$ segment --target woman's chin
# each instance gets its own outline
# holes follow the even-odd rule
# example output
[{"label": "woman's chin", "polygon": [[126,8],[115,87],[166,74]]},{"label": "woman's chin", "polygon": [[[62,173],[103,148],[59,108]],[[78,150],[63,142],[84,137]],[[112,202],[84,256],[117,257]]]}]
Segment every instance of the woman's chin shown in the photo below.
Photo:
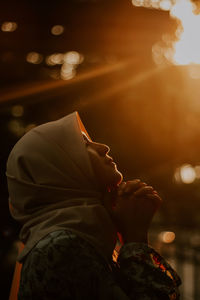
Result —
[{"label": "woman's chin", "polygon": [[116,170],[116,174],[117,176],[115,177],[118,177],[118,184],[120,184],[123,180],[123,175],[117,168]]},{"label": "woman's chin", "polygon": [[107,172],[106,175],[108,176],[103,176],[98,179],[100,179],[99,182],[101,190],[105,190],[109,189],[113,190],[113,189],[117,188],[118,185],[122,182],[123,178],[123,177],[122,173],[115,168],[112,172]]},{"label": "woman's chin", "polygon": [[116,187],[123,181],[123,177],[122,173],[117,170],[116,171],[112,179],[112,182],[111,180],[109,185],[112,187]]}]

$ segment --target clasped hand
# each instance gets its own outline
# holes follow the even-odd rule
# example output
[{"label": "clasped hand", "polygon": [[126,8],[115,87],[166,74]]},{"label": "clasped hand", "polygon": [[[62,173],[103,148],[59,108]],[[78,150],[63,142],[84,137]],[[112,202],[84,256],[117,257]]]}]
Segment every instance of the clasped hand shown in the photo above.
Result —
[{"label": "clasped hand", "polygon": [[123,182],[118,186],[117,191],[117,195],[114,200],[112,204],[112,210],[111,214],[118,231],[120,240],[122,243],[133,242],[141,242],[148,243],[148,230],[153,217],[155,213],[160,206],[162,201],[160,197],[156,191],[151,187],[137,179],[131,181]]}]

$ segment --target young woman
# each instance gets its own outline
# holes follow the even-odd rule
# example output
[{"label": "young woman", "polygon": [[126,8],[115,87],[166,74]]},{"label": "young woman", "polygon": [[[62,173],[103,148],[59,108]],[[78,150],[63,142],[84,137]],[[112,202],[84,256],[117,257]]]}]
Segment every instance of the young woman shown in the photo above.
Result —
[{"label": "young woman", "polygon": [[[21,277],[18,300],[41,300],[120,299],[154,300],[161,299],[179,299],[178,287],[180,283],[180,279],[176,273],[170,266],[155,250],[148,246],[148,229],[154,214],[160,205],[161,199],[154,189],[139,180],[123,182],[123,177],[109,153],[109,147],[91,140],[80,119],[79,114],[75,112],[61,119],[44,124],[33,129],[23,136],[14,147],[9,156],[7,164],[7,171],[10,211],[13,217],[22,224],[20,239],[25,245],[17,260],[22,263]],[[114,251],[118,238],[121,242],[122,246],[118,254]]]}]

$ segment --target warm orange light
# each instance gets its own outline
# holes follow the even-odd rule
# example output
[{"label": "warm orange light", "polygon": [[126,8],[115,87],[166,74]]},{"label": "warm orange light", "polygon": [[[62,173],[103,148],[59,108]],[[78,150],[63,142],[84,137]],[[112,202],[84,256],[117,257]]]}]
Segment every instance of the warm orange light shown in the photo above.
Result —
[{"label": "warm orange light", "polygon": [[61,35],[64,31],[64,27],[61,25],[54,25],[51,29],[51,33],[54,35]]},{"label": "warm orange light", "polygon": [[159,240],[163,242],[164,243],[172,243],[175,239],[175,233],[170,231],[164,231],[160,233],[159,236]]},{"label": "warm orange light", "polygon": [[194,3],[193,3],[188,0],[183,0],[177,2],[173,7],[170,12],[171,16],[177,18],[179,21],[179,27],[176,33],[177,37],[178,37],[178,41],[174,43],[174,49],[175,53],[173,59],[176,64],[184,65],[194,63],[200,64],[200,39],[197,30],[200,26],[200,15],[195,15],[194,12],[195,7]]},{"label": "warm orange light", "polygon": [[132,4],[135,6],[142,6],[144,2],[145,1],[139,0],[132,0]]},{"label": "warm orange light", "polygon": [[75,65],[80,64],[82,63],[84,59],[83,55],[76,51],[70,51],[66,53],[65,52],[64,59],[65,63]]},{"label": "warm orange light", "polygon": [[171,9],[172,5],[171,1],[169,0],[162,0],[159,4],[160,9],[167,11],[169,11]]},{"label": "warm orange light", "polygon": [[161,8],[160,7],[159,3],[161,2],[158,0],[151,0],[151,4],[152,8],[157,9]]},{"label": "warm orange light", "polygon": [[73,65],[66,63],[64,63],[61,68],[61,70],[60,75],[61,79],[66,80],[73,79],[71,78],[75,77],[76,73],[76,71]]},{"label": "warm orange light", "polygon": [[180,175],[182,182],[188,184],[192,183],[196,179],[196,175],[195,170],[191,165],[187,164],[185,165],[183,165],[180,169]]},{"label": "warm orange light", "polygon": [[[176,37],[176,42],[172,36],[168,42],[164,41],[165,47],[162,42],[159,50],[157,46],[160,43],[156,43],[152,48],[152,52],[153,58],[156,64],[160,65],[168,61],[171,63],[178,65],[191,65],[200,64],[200,40],[198,32],[198,28],[200,28],[200,15],[195,13],[196,6],[195,3],[189,0],[177,0],[174,5],[170,0],[162,0],[159,4],[160,8],[164,10],[170,10],[170,17],[177,19],[178,23],[177,29],[175,33]],[[191,69],[189,75],[193,78],[200,78],[199,70],[195,69]]]},{"label": "warm orange light", "polygon": [[196,172],[197,172],[195,168],[197,167],[194,167],[189,164],[185,164],[180,167],[176,169],[174,175],[175,181],[180,183],[181,182],[186,184],[190,184],[194,182],[197,177]]},{"label": "warm orange light", "polygon": [[29,52],[26,57],[26,61],[33,64],[40,64],[43,60],[43,56],[40,54],[36,52]]},{"label": "warm orange light", "polygon": [[172,5],[172,1],[170,0],[132,0],[132,4],[137,7],[141,7],[152,8],[164,10],[169,11],[171,9]]},{"label": "warm orange light", "polygon": [[46,60],[46,64],[50,66],[61,64],[64,62],[64,54],[60,53],[54,53],[54,54],[47,56],[45,62]]},{"label": "warm orange light", "polygon": [[4,32],[12,32],[16,30],[18,26],[16,22],[4,22],[1,26],[1,30]]}]

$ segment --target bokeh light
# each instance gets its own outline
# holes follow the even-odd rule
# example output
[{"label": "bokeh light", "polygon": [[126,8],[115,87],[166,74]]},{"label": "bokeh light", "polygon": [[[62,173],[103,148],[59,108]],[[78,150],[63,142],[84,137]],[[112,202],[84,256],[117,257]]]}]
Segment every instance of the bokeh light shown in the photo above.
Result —
[{"label": "bokeh light", "polygon": [[179,39],[174,45],[175,52],[174,59],[175,63],[183,65],[193,63],[200,63],[200,40],[198,34],[195,34],[197,28],[200,28],[200,15],[194,14],[195,4],[188,0],[178,1],[173,7],[170,13],[173,17],[177,18],[182,24],[178,25],[182,27],[176,33]]},{"label": "bokeh light", "polygon": [[160,241],[164,243],[168,243],[168,244],[173,242],[175,240],[175,236],[176,237],[174,232],[168,231],[163,231],[162,233],[161,231],[158,237]]},{"label": "bokeh light", "polygon": [[132,0],[132,4],[135,6],[139,6],[137,7],[142,6],[144,1],[140,0]]},{"label": "bokeh light", "polygon": [[197,165],[193,166],[189,164],[185,164],[175,169],[174,176],[175,182],[178,183],[182,183],[189,184],[193,183],[196,179],[200,179],[200,165]]},{"label": "bokeh light", "polygon": [[29,52],[26,57],[26,61],[33,64],[40,64],[43,60],[43,55],[39,54],[41,53],[33,52]]},{"label": "bokeh light", "polygon": [[152,8],[157,9],[159,9],[160,8],[159,3],[161,1],[157,0],[152,0],[151,3]]},{"label": "bokeh light", "polygon": [[141,7],[159,9],[163,10],[168,11],[170,10],[174,2],[173,0],[132,0],[132,4],[137,7]]},{"label": "bokeh light", "polygon": [[171,9],[172,5],[171,1],[169,0],[163,0],[159,3],[159,7],[163,10],[168,11]]},{"label": "bokeh light", "polygon": [[54,35],[61,35],[64,31],[64,27],[61,25],[54,25],[51,29],[51,33]]},{"label": "bokeh light", "polygon": [[[177,20],[177,29],[174,35],[175,36],[171,36],[171,41],[166,42],[155,52],[155,44],[152,48],[152,53],[154,61],[157,65],[165,64],[167,62],[177,65],[183,65],[200,64],[200,40],[199,36],[197,32],[197,28],[200,28],[200,14],[196,14],[198,3],[188,0],[179,0],[177,1],[163,0],[159,2],[159,7],[164,10],[170,11],[170,15],[172,18]],[[191,78],[195,79],[200,78],[199,72],[192,70],[190,76]]]},{"label": "bokeh light", "polygon": [[12,116],[16,117],[20,117],[23,116],[24,112],[24,107],[21,105],[15,105],[11,108],[11,112]]},{"label": "bokeh light", "polygon": [[45,62],[46,60],[46,64],[50,66],[58,65],[63,63],[64,61],[64,54],[60,53],[54,53],[54,54],[47,56]]},{"label": "bokeh light", "polygon": [[12,32],[16,30],[18,26],[16,22],[3,22],[1,26],[1,30],[4,32]]},{"label": "bokeh light", "polygon": [[64,59],[65,63],[74,65],[81,64],[83,62],[84,58],[84,56],[78,52],[76,51],[70,51],[66,53],[65,52]]},{"label": "bokeh light", "polygon": [[188,164],[184,164],[175,170],[174,174],[174,178],[177,183],[181,183],[190,184],[194,182],[199,175],[199,172],[197,176],[197,174],[200,170],[198,166],[194,167],[192,165]]},{"label": "bokeh light", "polygon": [[75,78],[76,72],[76,71],[73,65],[66,63],[64,63],[61,68],[61,70],[60,75],[61,79],[65,80],[69,80],[73,78],[74,76]]},{"label": "bokeh light", "polygon": [[76,51],[69,51],[65,53],[54,53],[46,57],[45,61],[48,66],[54,66],[61,65],[61,66],[60,70],[56,69],[49,70],[49,76],[54,79],[60,79],[67,80],[71,79],[76,76],[76,70],[79,64],[81,64],[84,60],[84,55]]},{"label": "bokeh light", "polygon": [[8,127],[8,128],[15,136],[20,137],[24,134],[25,130],[24,126],[23,126],[22,122],[21,122],[18,120],[11,120],[10,122],[9,120]]},{"label": "bokeh light", "polygon": [[196,179],[196,175],[195,170],[190,164],[186,164],[186,165],[181,166],[180,171],[180,175],[182,182],[188,184],[192,183]]}]

